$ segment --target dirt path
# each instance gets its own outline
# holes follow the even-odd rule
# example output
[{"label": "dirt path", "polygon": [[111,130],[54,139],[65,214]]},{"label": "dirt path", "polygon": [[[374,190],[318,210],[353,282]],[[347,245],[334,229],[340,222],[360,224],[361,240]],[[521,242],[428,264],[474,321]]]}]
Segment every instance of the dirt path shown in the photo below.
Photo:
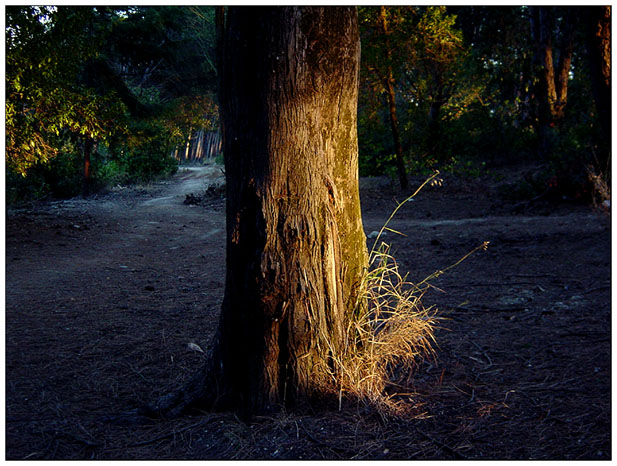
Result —
[{"label": "dirt path", "polygon": [[[391,226],[408,236],[386,236],[402,269],[415,281],[449,265],[483,241],[491,241],[488,251],[478,253],[433,283],[436,288],[424,297],[425,304],[437,304],[445,328],[437,333],[439,361],[423,363],[408,388],[417,416],[385,421],[354,406],[335,413],[282,414],[245,425],[230,414],[208,414],[141,426],[109,421],[109,414],[122,412],[177,388],[203,362],[203,354],[188,343],[206,350],[216,326],[224,285],[224,201],[215,189],[197,205],[185,205],[186,194],[202,194],[207,186],[222,182],[220,170],[214,165],[180,171],[172,180],[141,188],[119,189],[97,198],[49,203],[32,210],[7,212],[6,238],[6,454],[9,459],[140,458],[376,458],[609,459],[610,453],[610,218],[584,207],[539,205],[519,216],[486,185],[447,179],[441,188],[431,188],[403,207]],[[379,229],[402,195],[385,183],[362,180],[363,219],[367,233]]]}]

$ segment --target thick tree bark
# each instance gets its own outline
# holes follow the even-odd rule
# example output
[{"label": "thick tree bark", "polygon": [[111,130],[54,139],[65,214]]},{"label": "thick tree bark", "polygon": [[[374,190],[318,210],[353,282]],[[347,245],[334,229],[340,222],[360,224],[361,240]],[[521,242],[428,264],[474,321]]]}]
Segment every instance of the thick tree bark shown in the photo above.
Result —
[{"label": "thick tree bark", "polygon": [[[216,42],[216,59],[217,75],[220,77],[222,73],[223,63],[223,53],[224,49],[223,44],[225,28],[225,6],[215,6],[215,20]],[[222,83],[219,78],[219,90]]]},{"label": "thick tree bark", "polygon": [[382,6],[380,10],[380,21],[386,44],[386,51],[388,64],[384,81],[388,103],[393,140],[395,148],[396,161],[400,184],[402,189],[407,189],[408,185],[407,175],[404,162],[403,151],[400,136],[396,104],[393,73],[391,63],[391,50],[388,35],[388,27],[386,6]]},{"label": "thick tree bark", "polygon": [[206,369],[195,377],[184,392],[164,401],[159,407],[164,413],[174,413],[197,398],[207,407],[239,409],[244,415],[315,396],[328,384],[338,368],[336,359],[345,343],[347,319],[357,303],[359,286],[367,265],[367,251],[361,219],[358,185],[358,156],[356,126],[359,56],[360,52],[356,8],[342,7],[229,7],[226,26],[221,107],[225,133],[224,150],[227,181],[227,264],[225,294],[219,326]]}]

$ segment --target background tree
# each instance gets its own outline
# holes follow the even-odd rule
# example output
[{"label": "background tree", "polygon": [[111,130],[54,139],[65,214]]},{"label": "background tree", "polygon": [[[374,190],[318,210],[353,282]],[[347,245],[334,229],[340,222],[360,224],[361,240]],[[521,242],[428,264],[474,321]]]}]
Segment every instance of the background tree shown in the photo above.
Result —
[{"label": "background tree", "polygon": [[607,57],[608,53],[605,38],[604,60],[595,61],[596,66],[591,64],[590,45],[600,46],[610,29],[606,26],[611,12],[591,7],[538,7],[529,9],[530,23],[534,32],[535,44],[536,84],[534,91],[537,107],[537,134],[540,159],[545,161],[552,174],[547,192],[563,198],[570,198],[601,201],[610,197],[610,186],[607,182],[609,168],[610,150],[605,129],[606,113],[594,98],[597,73],[601,67],[611,68],[601,64]]},{"label": "background tree", "polygon": [[536,87],[538,110],[538,129],[540,140],[540,155],[546,158],[552,149],[551,134],[551,128],[559,127],[564,120],[567,101],[568,84],[573,52],[574,28],[575,17],[573,8],[567,8],[562,11],[558,11],[553,7],[529,7],[532,35],[535,46],[534,62],[537,74]]},{"label": "background tree", "polygon": [[399,11],[383,6],[379,8],[362,8],[362,15],[363,33],[365,46],[363,64],[366,71],[365,76],[371,82],[371,86],[376,92],[385,94],[388,110],[395,155],[396,167],[401,188],[406,189],[408,184],[400,133],[400,128],[397,111],[395,86],[396,86],[395,70],[400,71],[400,56],[395,49],[401,41],[396,37],[391,37],[391,20],[398,21],[401,17]]},{"label": "background tree", "polygon": [[363,151],[373,149],[366,143],[376,137],[374,128],[365,137],[365,124],[374,125],[374,119],[381,117],[374,109],[380,99],[371,102],[372,95],[384,94],[388,106],[396,156],[397,173],[400,179],[405,165],[400,168],[401,154],[409,152],[414,154],[405,164],[419,163],[414,158],[444,163],[448,151],[443,145],[442,120],[449,118],[458,118],[481,93],[482,86],[468,77],[467,51],[463,43],[462,34],[454,25],[456,16],[447,14],[445,7],[366,7],[360,9],[363,43],[363,84],[369,92],[362,95],[361,110],[367,113],[360,118]]},{"label": "background tree", "polygon": [[468,116],[467,128],[456,128],[457,135],[465,132],[477,135],[474,141],[467,141],[465,146],[471,146],[473,151],[482,153],[487,163],[509,163],[531,157],[534,132],[530,129],[534,123],[533,94],[532,84],[534,77],[532,70],[533,46],[529,32],[530,24],[524,7],[499,7],[473,6],[471,7],[451,7],[447,9],[457,15],[456,25],[461,29],[465,42],[470,50],[469,70],[466,74],[471,80],[484,86],[484,91],[481,96],[481,107],[475,106]]},{"label": "background tree", "polygon": [[601,131],[601,137],[596,139],[596,147],[598,152],[595,158],[596,169],[598,173],[602,173],[610,184],[611,123],[611,106],[612,102],[611,95],[611,6],[598,6],[586,9],[584,17],[585,25],[587,52],[593,97]]},{"label": "background tree", "polygon": [[[606,173],[610,154],[607,127],[608,85],[599,88],[598,83],[607,83],[610,10],[590,7],[453,7],[387,7],[390,48],[396,51],[388,61],[379,40],[379,8],[367,7],[360,9],[363,46],[363,58],[359,121],[361,173],[365,175],[389,174],[397,177],[395,145],[387,135],[390,131],[386,87],[376,71],[389,64],[394,78],[395,106],[406,169],[412,173],[436,166],[443,170],[473,175],[490,166],[525,162],[530,164],[519,193],[532,198],[547,192],[556,198],[589,198],[599,173]],[[602,198],[606,198],[608,184],[604,183]],[[592,97],[601,93],[605,96],[600,100]]]},{"label": "background tree", "polygon": [[[457,79],[457,75],[463,75],[464,62],[467,52],[464,46],[462,33],[454,27],[456,16],[447,14],[445,7],[427,7],[418,17],[411,40],[409,57],[405,64],[405,77],[411,98],[428,106],[427,117],[427,131],[425,148],[429,155],[440,159],[440,152],[439,147],[442,135],[441,128],[442,110],[465,81]],[[467,88],[464,94],[474,96]]]},{"label": "background tree", "polygon": [[229,8],[225,33],[222,102],[227,183],[227,267],[225,295],[218,329],[207,368],[195,377],[185,390],[162,400],[158,409],[166,414],[179,412],[195,400],[209,406],[240,408],[246,415],[282,403],[292,403],[317,395],[331,385],[338,369],[336,360],[345,342],[345,326],[357,303],[358,289],[367,265],[367,252],[361,221],[358,186],[356,121],[360,48],[356,10],[348,7],[323,8],[311,7],[249,8]]}]

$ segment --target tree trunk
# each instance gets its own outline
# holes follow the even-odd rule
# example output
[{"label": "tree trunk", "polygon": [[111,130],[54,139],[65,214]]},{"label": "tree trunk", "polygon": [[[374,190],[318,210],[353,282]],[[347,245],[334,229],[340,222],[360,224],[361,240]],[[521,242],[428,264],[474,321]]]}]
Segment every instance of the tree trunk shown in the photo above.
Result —
[{"label": "tree trunk", "polygon": [[532,36],[535,44],[534,63],[535,67],[535,71],[539,74],[536,86],[535,93],[537,101],[537,127],[539,138],[539,152],[541,158],[547,158],[550,152],[550,137],[551,117],[550,104],[551,96],[554,96],[554,75],[552,49],[551,37],[547,15],[547,9],[544,7],[530,7]]},{"label": "tree trunk", "polygon": [[91,180],[91,155],[94,143],[93,139],[87,136],[84,141],[83,164],[83,174],[82,195],[85,197],[90,194]]},{"label": "tree trunk", "polygon": [[574,15],[576,10],[570,8],[566,8],[563,15],[561,25],[561,40],[559,46],[559,58],[554,78],[555,80],[555,91],[554,98],[551,98],[551,111],[555,124],[560,125],[564,120],[567,101],[568,84],[573,53],[574,29]]},{"label": "tree trunk", "polygon": [[336,359],[345,343],[346,323],[358,300],[358,288],[367,267],[367,251],[361,220],[358,184],[358,155],[356,125],[360,49],[356,9],[351,7],[234,7],[228,9],[223,62],[224,85],[221,95],[227,187],[227,264],[225,293],[219,325],[206,370],[197,375],[182,394],[159,405],[166,412],[177,412],[198,397],[203,405],[222,409],[237,408],[245,415],[312,397],[326,388],[338,370]]},{"label": "tree trunk", "polygon": [[433,98],[430,103],[428,115],[427,148],[427,153],[439,160],[444,159],[440,155],[438,149],[441,137],[441,130],[440,119],[441,109],[443,105],[443,101],[438,98]]},{"label": "tree trunk", "polygon": [[400,185],[402,189],[407,189],[408,185],[408,181],[404,162],[402,145],[400,139],[399,126],[395,98],[395,94],[393,84],[393,79],[391,73],[389,77],[386,81],[386,88],[389,107],[389,111],[392,133],[395,149],[397,169]]},{"label": "tree trunk", "polygon": [[586,29],[587,49],[593,96],[603,136],[599,144],[600,153],[598,155],[598,169],[603,171],[610,177],[609,163],[610,159],[611,137],[611,106],[612,102],[611,95],[611,6],[594,6],[587,9],[586,22]]},{"label": "tree trunk", "polygon": [[402,145],[401,145],[396,105],[393,73],[391,63],[391,50],[388,35],[388,28],[386,7],[382,6],[380,12],[380,18],[382,29],[386,42],[387,66],[385,82],[384,81],[388,101],[391,126],[394,145],[395,149],[397,168],[400,184],[402,189],[407,189],[408,185],[408,181],[404,162]]},{"label": "tree trunk", "polygon": [[224,133],[224,123],[221,110],[222,90],[224,85],[223,74],[223,65],[225,45],[225,41],[224,37],[225,31],[225,6],[215,6],[215,20],[216,42],[216,57],[217,79],[217,96],[219,108],[219,129],[221,133]]},{"label": "tree trunk", "polygon": [[[561,33],[561,43],[557,47],[554,38],[554,7],[530,7],[532,36],[535,44],[534,64],[539,75],[538,83],[536,87],[536,94],[538,101],[538,130],[540,138],[540,152],[543,157],[548,156],[552,149],[551,133],[553,128],[559,128],[564,118],[567,101],[567,94],[569,74],[573,50],[573,18],[571,9],[566,9],[562,18]],[[559,59],[556,66],[554,62],[554,52],[559,53]]]}]

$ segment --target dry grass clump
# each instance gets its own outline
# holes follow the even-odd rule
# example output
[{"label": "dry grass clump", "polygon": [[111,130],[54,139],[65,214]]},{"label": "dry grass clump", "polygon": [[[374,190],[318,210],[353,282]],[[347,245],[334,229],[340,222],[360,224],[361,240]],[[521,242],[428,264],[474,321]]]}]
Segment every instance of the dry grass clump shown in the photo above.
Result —
[{"label": "dry grass clump", "polygon": [[602,206],[609,207],[610,203],[606,205],[606,201],[610,201],[611,197],[611,193],[610,182],[607,175],[608,171],[604,172],[596,170],[591,164],[586,167],[588,179],[592,188],[592,200],[595,207]]},{"label": "dry grass clump", "polygon": [[347,343],[340,367],[340,390],[380,407],[394,408],[393,398],[386,395],[387,384],[402,383],[408,379],[416,365],[425,358],[435,356],[433,346],[435,345],[434,332],[437,321],[434,308],[424,308],[421,299],[428,287],[419,288],[400,275],[395,259],[389,253],[389,246],[383,242],[371,252],[370,269],[363,284],[363,292],[364,304],[358,307],[357,313],[349,322],[347,332]]},{"label": "dry grass clump", "polygon": [[336,363],[331,375],[339,394],[339,407],[344,394],[369,403],[387,412],[396,407],[393,397],[386,394],[387,385],[411,375],[413,369],[423,358],[434,356],[434,329],[437,322],[434,308],[424,308],[421,299],[426,290],[407,281],[407,276],[401,276],[396,261],[390,254],[389,246],[380,240],[384,230],[399,233],[387,227],[389,223],[401,207],[410,200],[427,184],[434,181],[440,172],[436,172],[410,196],[398,205],[376,236],[369,258],[369,269],[364,277],[355,311],[348,323],[345,344],[341,351],[334,359]]},{"label": "dry grass clump", "polygon": [[343,394],[369,403],[385,413],[401,411],[402,407],[395,394],[387,394],[387,387],[405,387],[418,364],[427,359],[434,359],[436,342],[434,335],[439,319],[436,315],[437,311],[433,306],[425,307],[422,302],[423,296],[430,287],[430,281],[458,264],[479,249],[487,247],[488,241],[467,254],[454,264],[443,270],[438,270],[416,285],[408,280],[406,275],[402,276],[395,259],[390,253],[390,246],[379,239],[385,230],[400,234],[387,226],[401,207],[410,200],[428,183],[436,184],[440,182],[437,171],[410,196],[398,205],[379,232],[369,256],[369,268],[362,284],[354,314],[347,325],[346,343],[340,355],[335,359],[336,365],[331,375],[339,394],[339,407],[342,401]]}]

